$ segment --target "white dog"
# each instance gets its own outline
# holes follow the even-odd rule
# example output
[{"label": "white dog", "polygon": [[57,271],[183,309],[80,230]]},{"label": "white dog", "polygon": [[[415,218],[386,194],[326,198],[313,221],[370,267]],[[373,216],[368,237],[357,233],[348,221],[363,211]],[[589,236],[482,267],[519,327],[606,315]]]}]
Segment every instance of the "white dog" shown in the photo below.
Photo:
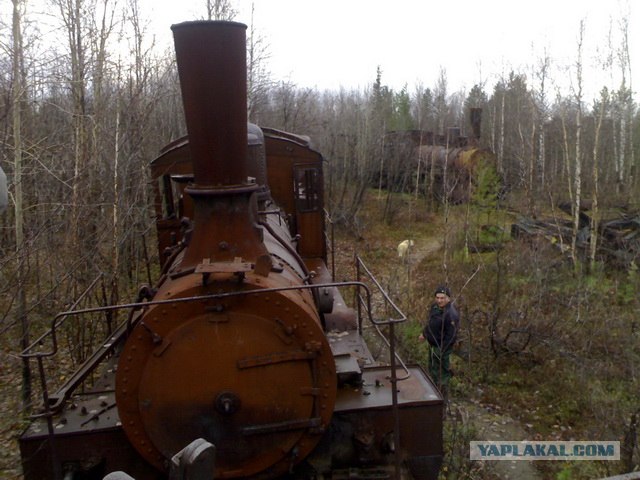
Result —
[{"label": "white dog", "polygon": [[410,251],[411,247],[413,247],[415,243],[413,240],[405,240],[401,242],[400,242],[397,248],[399,258],[404,259],[407,257]]}]

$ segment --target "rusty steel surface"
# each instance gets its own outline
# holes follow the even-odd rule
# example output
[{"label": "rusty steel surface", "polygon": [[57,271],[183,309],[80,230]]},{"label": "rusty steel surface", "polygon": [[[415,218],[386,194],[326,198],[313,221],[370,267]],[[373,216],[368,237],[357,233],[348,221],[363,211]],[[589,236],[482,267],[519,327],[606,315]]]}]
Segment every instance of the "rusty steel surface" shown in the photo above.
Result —
[{"label": "rusty steel surface", "polygon": [[196,184],[206,186],[231,185],[244,185],[247,179],[247,154],[246,25],[233,22],[215,22],[196,21],[172,25],[180,83],[191,152],[194,159],[194,171]]},{"label": "rusty steel surface", "polygon": [[[324,233],[324,220],[323,203],[319,203],[313,212],[297,212],[292,186],[294,179],[293,166],[315,167],[321,172],[323,156],[312,149],[309,140],[303,137],[272,129],[266,129],[263,135],[259,127],[248,124],[248,175],[256,178],[256,186],[266,195],[271,194],[276,205],[290,216],[292,222],[287,227],[292,235],[300,235],[296,248],[301,256],[306,260],[326,261],[326,249]],[[154,179],[154,202],[158,232],[159,252],[163,252],[175,244],[181,233],[181,218],[193,211],[193,202],[185,190],[186,184],[181,179],[193,178],[195,159],[192,155],[189,137],[183,137],[165,147],[151,165],[151,172]],[[174,204],[174,197],[180,197],[179,205]],[[239,232],[238,235],[253,235],[252,230],[247,233]],[[320,176],[317,181],[321,186],[324,180]],[[258,205],[258,211],[263,210],[264,205]],[[204,237],[216,239],[208,233]],[[161,261],[166,261],[166,257],[162,256]],[[217,198],[218,203],[225,200]],[[211,241],[212,246],[217,242]]]},{"label": "rusty steel surface", "polygon": [[[324,216],[322,163],[323,159],[322,155],[311,148],[311,144],[307,138],[272,129],[265,129],[265,142],[268,183],[275,202],[291,217],[292,225],[292,233],[300,235],[298,250],[304,259],[316,257],[326,260],[326,247],[324,233]],[[319,192],[319,203],[309,210],[304,211],[297,206],[296,192],[290,186],[299,184],[296,178],[296,169],[315,168],[319,175],[316,179]]]},{"label": "rusty steel surface", "polygon": [[23,461],[23,474],[25,479],[55,479],[52,468],[52,452],[55,452],[59,465],[66,465],[66,469],[77,469],[88,473],[87,478],[100,478],[110,472],[125,469],[137,480],[150,480],[157,479],[157,471],[141,460],[137,451],[131,446],[121,427],[113,390],[114,377],[113,370],[108,370],[99,383],[101,391],[74,396],[63,412],[53,417],[53,421],[55,436],[52,443],[47,431],[47,422],[43,417],[33,421],[21,436],[19,441],[21,454]]},{"label": "rusty steel surface", "polygon": [[[355,411],[365,409],[374,409],[390,407],[392,400],[392,393],[389,378],[389,369],[385,367],[375,367],[363,369],[363,385],[342,388],[339,392],[336,402],[336,412],[343,412]],[[420,368],[411,366],[410,370],[412,374],[408,379],[398,382],[398,402],[400,406],[407,405],[432,405],[434,410],[442,411],[442,397],[435,387]],[[398,369],[399,375],[405,371]]]},{"label": "rusty steel surface", "polygon": [[[216,477],[250,476],[269,468],[278,471],[286,470],[290,464],[289,452],[295,448],[302,458],[314,447],[330,420],[335,400],[335,370],[331,352],[312,306],[300,303],[297,292],[286,291],[229,300],[216,304],[182,304],[174,308],[164,305],[149,310],[143,321],[134,330],[122,353],[117,380],[117,401],[123,425],[131,441],[146,459],[161,469],[165,461],[195,438],[202,437],[214,443],[218,450]],[[170,289],[183,295],[195,295],[203,290],[198,278],[187,276],[175,281]],[[258,283],[273,287],[282,277],[247,279],[244,284]],[[212,289],[235,288],[234,284],[212,282]]]},{"label": "rusty steel surface", "polygon": [[388,377],[389,372],[387,367],[367,368],[363,370],[363,384],[358,387],[346,385],[339,389],[334,421],[353,424],[355,438],[359,439],[361,457],[374,464],[384,464],[384,449],[374,448],[390,441],[391,434],[399,428],[399,445],[398,450],[403,462],[409,469],[413,480],[433,480],[437,478],[443,454],[442,428],[443,424],[443,400],[440,394],[421,368],[414,366],[409,368],[411,373],[408,379],[397,383],[398,397],[398,420],[394,422],[392,395],[392,385]]}]

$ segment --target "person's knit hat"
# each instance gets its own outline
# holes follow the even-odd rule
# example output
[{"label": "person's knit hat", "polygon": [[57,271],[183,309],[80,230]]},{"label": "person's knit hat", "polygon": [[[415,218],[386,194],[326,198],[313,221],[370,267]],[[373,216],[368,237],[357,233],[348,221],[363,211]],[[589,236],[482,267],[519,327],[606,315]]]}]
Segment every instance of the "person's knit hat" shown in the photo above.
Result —
[{"label": "person's knit hat", "polygon": [[436,288],[434,295],[440,294],[444,294],[450,297],[451,296],[451,292],[449,288],[448,287],[444,285],[441,285]]}]

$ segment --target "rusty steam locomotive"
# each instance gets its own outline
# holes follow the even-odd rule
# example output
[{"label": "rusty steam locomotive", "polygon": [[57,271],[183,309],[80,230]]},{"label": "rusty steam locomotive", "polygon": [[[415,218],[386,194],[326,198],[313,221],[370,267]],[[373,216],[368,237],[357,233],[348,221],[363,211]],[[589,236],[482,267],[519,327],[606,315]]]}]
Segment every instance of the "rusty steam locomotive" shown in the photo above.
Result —
[{"label": "rusty steam locomotive", "polygon": [[[371,315],[371,290],[374,280],[335,283],[329,264],[323,200],[323,158],[304,137],[247,124],[246,101],[245,24],[197,21],[172,26],[188,135],[168,145],[151,164],[162,272],[154,287],[143,287],[136,303],[65,311],[55,318],[47,335],[54,347],[43,352],[44,336],[22,353],[40,364],[57,352],[56,333],[67,319],[94,312],[129,312],[126,319],[63,385],[53,391],[43,379],[44,408],[19,438],[25,479],[135,478],[142,479],[249,478],[345,478],[391,478],[406,470],[416,479],[436,478],[442,458],[442,397],[420,367],[404,365],[394,352],[393,325],[405,318],[381,319]],[[386,335],[380,343],[390,352],[384,363],[374,358],[363,335],[368,321]],[[353,307],[345,305],[344,289],[355,292]]]}]

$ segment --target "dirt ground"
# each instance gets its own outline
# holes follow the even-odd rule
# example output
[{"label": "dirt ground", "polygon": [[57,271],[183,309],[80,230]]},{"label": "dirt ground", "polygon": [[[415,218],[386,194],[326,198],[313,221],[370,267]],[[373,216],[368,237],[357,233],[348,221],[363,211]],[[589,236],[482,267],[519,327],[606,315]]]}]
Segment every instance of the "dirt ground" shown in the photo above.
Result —
[{"label": "dirt ground", "polygon": [[[463,422],[473,425],[477,432],[477,441],[520,441],[530,439],[531,435],[521,423],[507,415],[499,413],[492,407],[482,405],[466,399],[452,399],[449,408],[451,413],[458,416]],[[533,480],[543,480],[543,475],[534,467],[534,462],[521,460],[517,461],[504,461],[488,461],[488,469],[495,478],[504,479]]]}]

